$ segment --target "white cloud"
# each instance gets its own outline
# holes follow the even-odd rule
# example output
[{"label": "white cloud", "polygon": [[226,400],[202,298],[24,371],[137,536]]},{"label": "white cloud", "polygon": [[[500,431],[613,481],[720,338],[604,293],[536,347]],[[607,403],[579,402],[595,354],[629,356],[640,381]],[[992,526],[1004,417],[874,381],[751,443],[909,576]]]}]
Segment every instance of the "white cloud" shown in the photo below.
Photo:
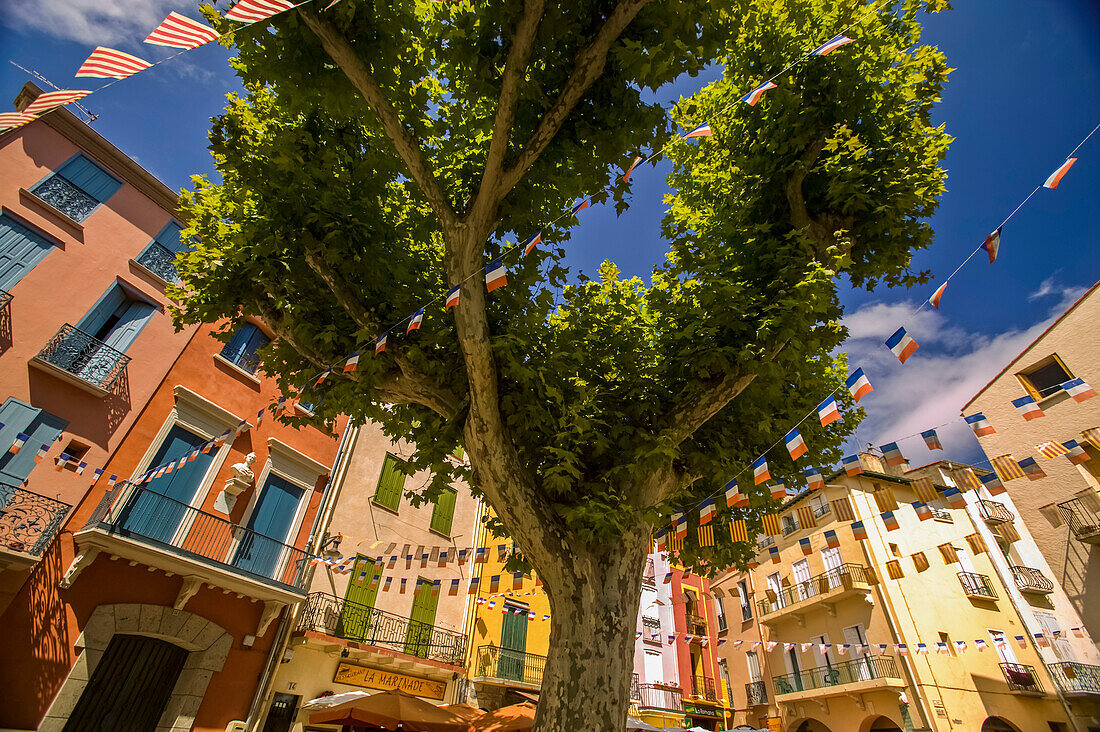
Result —
[{"label": "white cloud", "polygon": [[[970,431],[960,420],[960,408],[1042,332],[1081,292],[1080,288],[1057,288],[1064,296],[1042,320],[1027,328],[1009,330],[992,336],[968,332],[961,328],[945,325],[942,314],[926,308],[905,326],[921,346],[903,367],[882,343],[913,311],[913,303],[873,303],[856,310],[844,320],[852,335],[845,345],[851,367],[863,365],[876,391],[861,402],[868,415],[855,437],[864,448],[869,441],[876,445],[905,438],[900,447],[914,466],[946,457],[962,460],[981,459],[977,442]],[[926,449],[918,433],[937,426],[945,450],[932,452]]]},{"label": "white cloud", "polygon": [[29,29],[62,39],[95,45],[136,48],[141,46],[141,41],[173,10],[196,13],[193,8],[186,8],[188,3],[177,0],[6,0],[2,14],[4,23],[19,30]]}]

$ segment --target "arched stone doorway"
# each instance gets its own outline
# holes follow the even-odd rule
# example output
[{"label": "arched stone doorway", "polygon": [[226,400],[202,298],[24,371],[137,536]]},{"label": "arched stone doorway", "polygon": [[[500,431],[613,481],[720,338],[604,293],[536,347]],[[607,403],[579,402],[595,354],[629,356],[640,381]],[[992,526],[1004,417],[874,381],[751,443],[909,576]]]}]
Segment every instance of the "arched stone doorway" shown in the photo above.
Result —
[{"label": "arched stone doorway", "polygon": [[833,732],[825,724],[815,719],[805,719],[795,728],[795,732]]},{"label": "arched stone doorway", "polygon": [[875,715],[864,720],[860,726],[860,732],[901,732],[902,728],[898,723],[883,715]]},{"label": "arched stone doorway", "polygon": [[981,728],[981,732],[1020,732],[1018,728],[1006,720],[1000,717],[993,716],[986,719],[983,723]]}]

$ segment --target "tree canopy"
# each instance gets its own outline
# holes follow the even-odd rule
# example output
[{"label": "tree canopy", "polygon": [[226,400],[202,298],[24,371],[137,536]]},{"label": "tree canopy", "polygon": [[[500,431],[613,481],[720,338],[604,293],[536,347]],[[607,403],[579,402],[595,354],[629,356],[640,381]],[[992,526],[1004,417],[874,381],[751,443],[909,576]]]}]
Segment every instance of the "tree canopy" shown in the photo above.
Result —
[{"label": "tree canopy", "polygon": [[[583,606],[580,587],[623,558],[624,578],[673,511],[693,509],[766,449],[773,474],[802,486],[802,473],[781,450],[783,434],[844,382],[840,284],[904,286],[925,280],[910,268],[912,254],[932,242],[927,219],[944,188],[943,158],[950,138],[929,116],[949,70],[938,50],[920,44],[919,12],[940,10],[943,1],[899,0],[868,6],[858,0],[551,0],[437,2],[345,0],[322,12],[317,4],[280,17],[269,31],[238,35],[235,66],[248,91],[214,121],[209,140],[222,181],[197,180],[183,201],[195,247],[181,257],[180,322],[261,319],[279,336],[262,353],[263,369],[314,406],[317,421],[343,414],[375,423],[415,445],[410,468],[433,471],[425,498],[460,476],[486,495],[501,523],[546,582],[548,594]],[[660,232],[669,252],[648,280],[625,278],[610,261],[590,280],[562,265],[575,217],[562,216],[580,195],[621,208],[635,202],[620,174],[634,156],[657,151],[672,162],[671,193]],[[815,465],[831,465],[860,415],[850,404],[844,421],[823,429],[812,419],[801,428]],[[682,562],[702,572],[748,560],[754,548],[721,532],[717,548],[684,547]],[[722,77],[666,111],[645,92],[720,62]],[[509,285],[486,296],[482,267],[505,251]],[[832,54],[791,63],[847,27],[855,42]],[[777,87],[753,107],[736,99],[776,72]],[[743,515],[751,520],[777,505],[761,490]],[[514,242],[542,229],[542,245],[523,258]],[[675,136],[708,121],[714,136],[691,143]],[[338,374],[344,358],[358,348],[362,356],[355,374]],[[426,307],[421,329],[405,336],[406,316]],[[459,306],[445,311],[442,295],[461,283]],[[470,456],[469,469],[445,457],[461,444]],[[374,357],[373,341],[389,329],[388,350]],[[328,367],[338,371],[314,389],[312,380]]]}]

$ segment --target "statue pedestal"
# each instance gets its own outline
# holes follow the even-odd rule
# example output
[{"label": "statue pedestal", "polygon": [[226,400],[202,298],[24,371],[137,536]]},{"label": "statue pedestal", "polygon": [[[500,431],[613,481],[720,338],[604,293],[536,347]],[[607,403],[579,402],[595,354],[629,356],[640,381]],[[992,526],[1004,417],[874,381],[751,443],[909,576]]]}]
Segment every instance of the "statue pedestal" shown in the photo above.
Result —
[{"label": "statue pedestal", "polygon": [[231,466],[231,476],[226,482],[222,491],[215,500],[214,508],[228,515],[233,509],[239,495],[245,490],[253,485],[254,477],[251,467],[256,458],[255,453],[249,453],[245,458],[244,462]]}]

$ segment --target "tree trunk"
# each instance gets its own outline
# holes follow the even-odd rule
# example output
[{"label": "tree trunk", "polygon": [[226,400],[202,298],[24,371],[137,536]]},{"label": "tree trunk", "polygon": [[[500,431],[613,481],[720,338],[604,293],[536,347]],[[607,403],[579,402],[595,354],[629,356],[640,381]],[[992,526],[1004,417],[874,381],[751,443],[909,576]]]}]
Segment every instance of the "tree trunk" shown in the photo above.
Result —
[{"label": "tree trunk", "polygon": [[633,667],[637,618],[644,564],[650,541],[648,533],[638,531],[613,544],[577,548],[565,572],[568,576],[563,587],[547,586],[551,610],[550,648],[545,667],[534,732],[622,732],[625,728]]}]

